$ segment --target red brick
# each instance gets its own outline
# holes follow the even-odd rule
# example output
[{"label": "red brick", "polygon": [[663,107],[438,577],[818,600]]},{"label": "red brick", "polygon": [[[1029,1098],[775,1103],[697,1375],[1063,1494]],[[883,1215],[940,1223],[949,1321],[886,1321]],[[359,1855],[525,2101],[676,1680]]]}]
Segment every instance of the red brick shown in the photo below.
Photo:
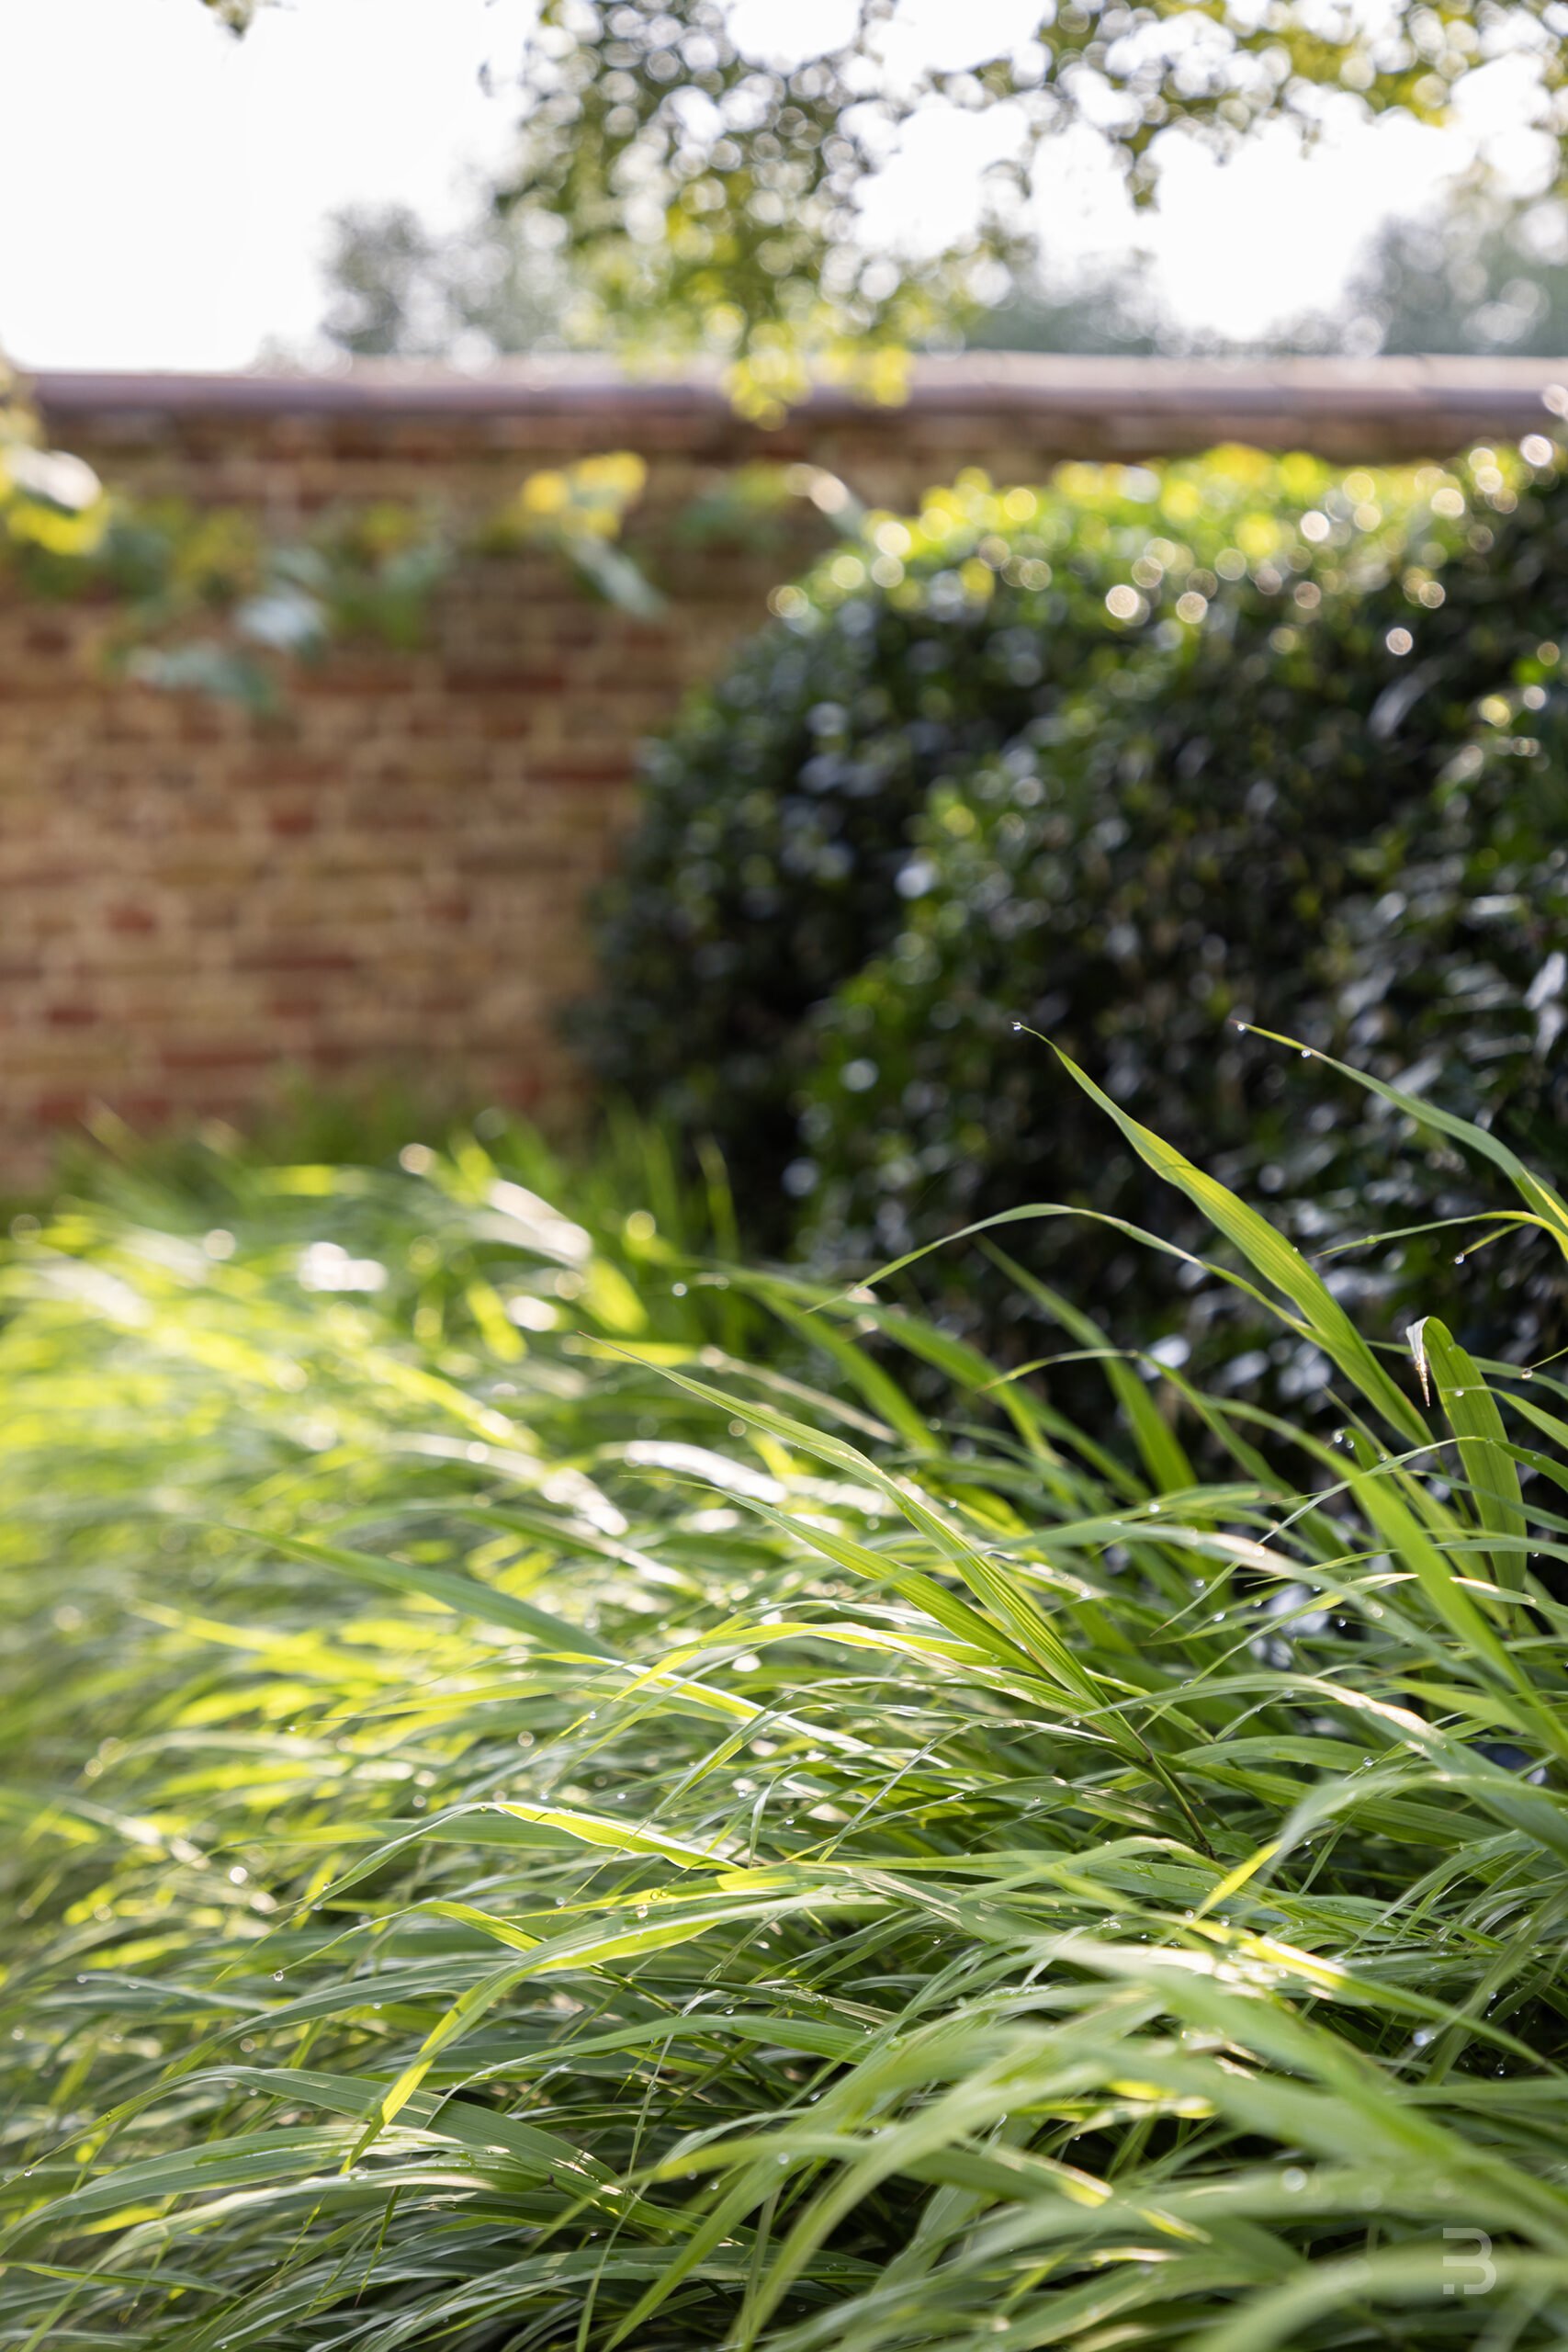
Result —
[{"label": "red brick", "polygon": [[879,484],[907,473],[909,500],[923,487],[927,453],[885,418],[792,424],[790,450],[717,412],[653,413],[635,397],[623,414],[568,401],[511,416],[181,415],[145,407],[60,417],[51,431],[129,494],[251,507],[271,529],[292,529],[309,514],[385,499],[485,523],[529,472],[609,447],[641,447],[651,468],[635,544],[673,588],[669,611],[644,622],[595,601],[558,560],[536,549],[460,560],[437,596],[420,646],[400,652],[359,638],[288,681],[282,716],[263,722],[237,707],[149,691],[111,676],[97,655],[118,616],[99,601],[47,609],[0,582],[0,1173],[38,1165],[39,1126],[73,1121],[102,1100],[141,1125],[262,1108],[287,1066],[357,1091],[389,1075],[452,1105],[492,1101],[568,1120],[581,1090],[557,1031],[554,1006],[584,988],[589,964],[582,910],[634,808],[637,741],[762,614],[778,560],[729,548],[674,545],[667,532],[693,494],[750,455],[824,455],[841,471],[881,449]]}]

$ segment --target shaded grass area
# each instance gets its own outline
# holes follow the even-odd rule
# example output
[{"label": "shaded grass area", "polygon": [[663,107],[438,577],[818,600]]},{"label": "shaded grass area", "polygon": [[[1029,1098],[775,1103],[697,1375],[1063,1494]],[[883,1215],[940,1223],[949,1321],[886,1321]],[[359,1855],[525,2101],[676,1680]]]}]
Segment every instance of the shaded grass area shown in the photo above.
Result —
[{"label": "shaded grass area", "polygon": [[[191,2351],[746,2346],[872,2352],[987,2346],[1548,2346],[1568,2328],[1568,2105],[1562,1953],[1568,1910],[1562,1384],[1472,1363],[1434,1323],[1413,1367],[1368,1350],[1316,1273],[1254,1212],[1123,1119],[1125,1140],[1210,1217],[1221,1257],[1323,1350],[1342,1416],[1332,1442],[1112,1348],[1080,1306],[1050,1295],[1066,1353],[1103,1364],[1105,1416],[1080,1431],[1053,1410],[1049,1370],[1003,1380],[967,1345],[901,1311],[718,1265],[668,1182],[629,1150],[597,1181],[563,1176],[529,1146],[412,1152],[396,1171],[224,1162],[65,1207],[9,1259],[0,1360],[11,1464],[5,1521],[2,2344]],[[1517,1164],[1494,1165],[1501,1205],[1565,1242],[1568,1211]],[[951,1403],[934,1425],[900,1385],[913,1363],[942,1373]],[[998,1238],[1029,1272],[1025,1216]]]}]

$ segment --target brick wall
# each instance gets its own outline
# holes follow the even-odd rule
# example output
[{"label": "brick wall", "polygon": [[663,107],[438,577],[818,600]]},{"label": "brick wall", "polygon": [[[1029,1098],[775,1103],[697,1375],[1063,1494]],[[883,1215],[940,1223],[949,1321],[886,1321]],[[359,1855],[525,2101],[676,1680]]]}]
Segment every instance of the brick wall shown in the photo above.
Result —
[{"label": "brick wall", "polygon": [[0,1182],[27,1182],[46,1162],[51,1131],[105,1102],[143,1128],[218,1113],[243,1122],[290,1079],[356,1091],[385,1079],[435,1103],[506,1102],[558,1124],[580,1090],[556,1031],[556,1010],[589,979],[581,908],[632,809],[637,743],[762,615],[768,588],[810,552],[809,526],[784,551],[682,543],[671,518],[746,458],[808,458],[843,475],[869,503],[899,506],[966,464],[1003,481],[1036,479],[1062,456],[1142,456],[1235,437],[1356,458],[1426,454],[1537,427],[1547,367],[1512,363],[1301,363],[1265,370],[1027,359],[972,359],[925,368],[906,407],[873,413],[824,395],[773,436],[741,426],[703,384],[629,385],[568,365],[479,380],[406,375],[306,379],[43,377],[37,387],[52,436],[130,492],[256,506],[280,529],[345,501],[435,502],[454,515],[491,514],[524,472],[609,447],[637,449],[650,468],[636,533],[671,597],[660,619],[641,622],[592,602],[542,554],[468,560],[439,595],[420,650],[341,650],[298,680],[278,718],[106,681],[95,662],[104,615],[0,594]]}]

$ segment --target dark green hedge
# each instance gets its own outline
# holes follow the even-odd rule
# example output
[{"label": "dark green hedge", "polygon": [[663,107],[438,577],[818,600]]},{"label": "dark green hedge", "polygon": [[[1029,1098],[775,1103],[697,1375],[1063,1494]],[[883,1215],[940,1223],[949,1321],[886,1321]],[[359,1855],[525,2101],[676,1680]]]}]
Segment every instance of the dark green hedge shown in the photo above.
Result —
[{"label": "dark green hedge", "polygon": [[[597,1055],[604,1076],[724,1145],[755,1227],[769,1240],[803,1222],[819,1255],[874,1261],[1021,1199],[1070,1198],[1118,1217],[1169,1219],[1019,1020],[1058,1038],[1148,1122],[1243,1185],[1314,1202],[1307,1238],[1472,1205],[1441,1158],[1405,1148],[1348,1092],[1340,1116],[1295,1083],[1286,1057],[1233,1025],[1258,1021],[1506,1118],[1551,1146],[1551,1066],[1566,927],[1554,640],[1568,625],[1568,501],[1546,443],[1529,443],[1533,464],[1479,451],[1463,468],[1374,478],[1234,451],[1155,475],[1072,468],[1043,493],[961,485],[913,522],[873,516],[863,548],[831,558],[652,757],[643,823],[604,918]],[[1113,1306],[1138,1286],[1136,1317],[1193,1317],[1192,1304],[1112,1230],[1075,1225],[1034,1234],[1030,1262]],[[1420,1307],[1453,1253],[1445,1241],[1344,1262],[1341,1278]],[[1555,1292],[1526,1247],[1495,1245],[1489,1261],[1521,1347],[1540,1344]],[[994,1278],[972,1251],[943,1277],[971,1295]]]},{"label": "dark green hedge", "polygon": [[[1092,759],[1066,774],[1060,758],[1005,754],[935,797],[924,831],[927,885],[893,948],[845,985],[824,1012],[802,1120],[813,1165],[813,1235],[819,1255],[851,1263],[884,1259],[1024,1200],[1063,1198],[1171,1232],[1170,1214],[1137,1160],[1108,1149],[1045,1048],[1013,1023],[1043,1031],[1090,1067],[1148,1125],[1178,1128],[1192,1156],[1276,1215],[1307,1249],[1483,1206],[1485,1196],[1445,1154],[1406,1148],[1380,1107],[1236,1027],[1242,1020],[1288,1033],[1470,1114],[1498,1114],[1517,1143],[1551,1151],[1568,1094],[1553,1061],[1568,967],[1568,853],[1561,848],[1568,717],[1557,693],[1526,735],[1507,728],[1474,771],[1462,752],[1439,788],[1369,837],[1341,797],[1342,841],[1304,840],[1277,802],[1267,828],[1189,824],[1149,774],[1124,782],[1111,825]],[[1448,1279],[1461,1237],[1447,1233],[1345,1259],[1337,1272],[1365,1317],[1382,1294],[1388,1331],[1443,1301],[1461,1319],[1499,1306],[1523,1352],[1557,1343],[1555,1259],[1538,1247],[1493,1250],[1490,1281]],[[1219,1287],[1185,1301],[1176,1273],[1112,1229],[1078,1223],[1031,1236],[1030,1262],[1094,1296],[1125,1331],[1148,1316],[1187,1328],[1238,1303]],[[1018,1287],[960,1258],[952,1272],[1006,1315]],[[1555,755],[1550,763],[1517,748],[1545,728]]]}]

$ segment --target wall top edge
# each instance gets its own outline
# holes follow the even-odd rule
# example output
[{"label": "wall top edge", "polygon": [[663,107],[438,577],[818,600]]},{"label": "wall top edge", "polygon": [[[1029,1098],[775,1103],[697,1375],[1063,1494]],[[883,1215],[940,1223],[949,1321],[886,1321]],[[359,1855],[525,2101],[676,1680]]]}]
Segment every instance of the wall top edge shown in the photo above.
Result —
[{"label": "wall top edge", "polygon": [[[1114,414],[1130,424],[1209,420],[1230,431],[1251,415],[1304,425],[1442,418],[1460,431],[1525,431],[1542,415],[1545,389],[1568,381],[1568,360],[1443,357],[1229,361],[977,353],[914,363],[907,402],[874,410],[841,389],[821,388],[803,405],[807,419],[853,418],[866,424],[918,415],[1007,413],[1049,420]],[[502,418],[541,414],[668,419],[740,425],[713,377],[697,373],[660,379],[623,375],[604,360],[545,357],[472,374],[382,363],[322,373],[206,373],[36,370],[27,380],[47,417],[60,419],[137,414],[195,418]]]}]

